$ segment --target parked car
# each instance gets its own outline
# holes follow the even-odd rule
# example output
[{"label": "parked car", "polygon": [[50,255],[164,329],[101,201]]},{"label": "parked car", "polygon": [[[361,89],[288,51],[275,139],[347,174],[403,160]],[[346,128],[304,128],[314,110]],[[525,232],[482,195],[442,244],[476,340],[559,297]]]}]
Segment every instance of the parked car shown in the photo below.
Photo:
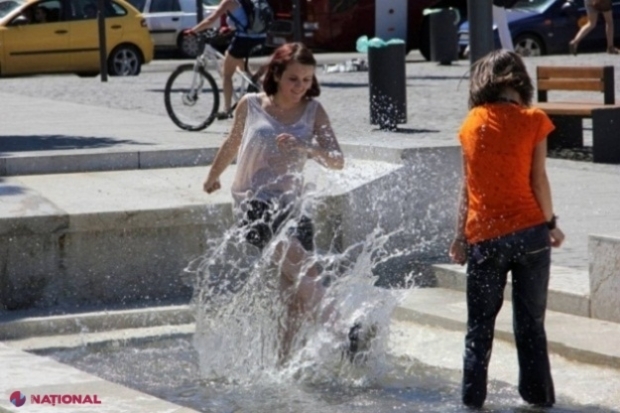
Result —
[{"label": "parked car", "polygon": [[[100,61],[98,27],[96,2],[92,0],[5,0],[0,7],[0,76],[51,73],[76,73],[82,75],[97,75],[100,70]],[[151,61],[153,56],[153,44],[144,19],[134,7],[122,0],[110,0],[105,8],[106,24],[107,68],[110,75],[126,76],[139,74],[142,65]],[[47,17],[42,21],[36,20],[34,15],[41,16],[41,9]]]},{"label": "parked car", "polygon": [[[168,50],[177,51],[184,54],[184,50],[181,46],[182,34],[183,30],[194,27],[197,23],[197,4],[196,0],[128,0],[135,8],[142,12],[146,20],[156,50]],[[220,0],[201,0],[203,7],[203,15],[206,17],[217,9]]]},{"label": "parked car", "polygon": [[[570,40],[574,37],[581,26],[587,22],[584,0],[521,0],[511,9],[507,9],[507,16],[508,24],[516,51],[521,55],[528,56],[568,53],[569,49],[568,45]],[[599,14],[599,22],[596,28],[589,33],[579,45],[579,52],[592,51],[606,50],[605,27],[603,17]],[[464,21],[459,28],[459,45],[462,51],[469,45],[469,23]],[[620,0],[612,0],[616,41],[620,41],[620,11]],[[499,35],[495,26],[494,33],[496,47],[500,47]]]},{"label": "parked car", "polygon": [[[357,39],[363,35],[374,38],[378,19],[385,19],[395,25],[403,23],[399,11],[406,9],[406,50],[419,49],[428,59],[429,51],[428,17],[424,15],[424,10],[450,7],[458,9],[461,17],[465,16],[467,11],[466,0],[340,0],[311,0],[299,2],[304,42],[314,50],[329,51],[354,51]],[[268,44],[275,46],[293,39],[293,2],[289,0],[270,0],[277,19],[268,38]]]}]

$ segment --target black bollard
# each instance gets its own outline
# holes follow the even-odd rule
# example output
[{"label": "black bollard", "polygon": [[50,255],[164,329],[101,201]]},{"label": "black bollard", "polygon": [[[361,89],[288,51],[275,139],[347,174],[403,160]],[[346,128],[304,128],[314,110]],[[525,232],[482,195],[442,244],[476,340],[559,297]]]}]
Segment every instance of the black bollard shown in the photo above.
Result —
[{"label": "black bollard", "polygon": [[456,12],[451,9],[440,9],[429,15],[430,43],[430,51],[431,61],[438,62],[442,65],[450,65],[452,61],[458,60],[458,33],[455,19],[457,18]]},{"label": "black bollard", "polygon": [[370,100],[370,123],[374,125],[378,124],[381,130],[396,130],[399,123],[407,123],[405,60],[405,44],[392,44],[381,47],[368,47],[368,53]]}]

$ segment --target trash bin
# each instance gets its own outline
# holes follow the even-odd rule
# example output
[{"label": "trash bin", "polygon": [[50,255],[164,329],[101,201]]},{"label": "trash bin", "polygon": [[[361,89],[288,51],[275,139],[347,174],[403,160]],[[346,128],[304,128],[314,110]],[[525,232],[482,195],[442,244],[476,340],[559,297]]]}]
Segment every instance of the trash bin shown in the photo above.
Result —
[{"label": "trash bin", "polygon": [[449,8],[442,8],[440,9],[426,9],[423,14],[428,15],[429,21],[430,53],[430,60],[445,65],[449,65],[453,61],[458,59],[458,30],[457,25],[460,19],[460,17],[457,9]]},{"label": "trash bin", "polygon": [[368,46],[368,62],[370,97],[370,124],[378,125],[381,130],[397,130],[397,124],[407,122],[406,88],[405,63],[406,50],[404,42],[384,42],[373,45],[372,40]]}]

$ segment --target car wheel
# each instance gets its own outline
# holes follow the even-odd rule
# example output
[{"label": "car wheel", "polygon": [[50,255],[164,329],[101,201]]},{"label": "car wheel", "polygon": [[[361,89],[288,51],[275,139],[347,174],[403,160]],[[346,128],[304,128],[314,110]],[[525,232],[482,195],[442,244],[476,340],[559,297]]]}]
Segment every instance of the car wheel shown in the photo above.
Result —
[{"label": "car wheel", "polygon": [[141,62],[142,62],[140,54],[134,46],[128,45],[120,45],[112,51],[108,60],[108,71],[111,76],[134,76],[139,75],[141,68]]},{"label": "car wheel", "polygon": [[522,56],[540,56],[545,54],[545,49],[543,43],[538,36],[530,34],[524,34],[519,36],[515,39],[514,44],[515,52]]}]

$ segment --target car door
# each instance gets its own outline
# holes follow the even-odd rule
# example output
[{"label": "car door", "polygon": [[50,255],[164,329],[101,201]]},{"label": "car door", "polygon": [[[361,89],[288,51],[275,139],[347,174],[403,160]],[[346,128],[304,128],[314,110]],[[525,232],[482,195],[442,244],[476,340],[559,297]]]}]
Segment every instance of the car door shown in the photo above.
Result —
[{"label": "car door", "polygon": [[179,0],[151,0],[147,2],[148,11],[144,14],[147,19],[155,47],[175,47],[177,42],[177,34],[181,29],[182,19],[183,13],[180,5]]},{"label": "car door", "polygon": [[[99,29],[97,15],[97,4],[96,0],[71,0],[72,8],[72,19],[70,25],[70,45],[72,64],[75,71],[80,72],[89,72],[98,71],[100,67],[99,38]],[[106,45],[108,52],[122,41],[123,33],[123,27],[122,22],[115,7],[121,7],[112,2],[106,2],[105,18],[106,33]]]},{"label": "car door", "polygon": [[[4,33],[5,62],[2,70],[4,74],[26,74],[64,72],[70,69],[70,58],[68,53],[69,39],[69,33],[68,24],[65,20],[62,5],[59,0],[45,0],[29,4],[20,15],[15,17],[8,23]],[[47,21],[34,22],[35,8],[44,8],[47,12]]]}]

